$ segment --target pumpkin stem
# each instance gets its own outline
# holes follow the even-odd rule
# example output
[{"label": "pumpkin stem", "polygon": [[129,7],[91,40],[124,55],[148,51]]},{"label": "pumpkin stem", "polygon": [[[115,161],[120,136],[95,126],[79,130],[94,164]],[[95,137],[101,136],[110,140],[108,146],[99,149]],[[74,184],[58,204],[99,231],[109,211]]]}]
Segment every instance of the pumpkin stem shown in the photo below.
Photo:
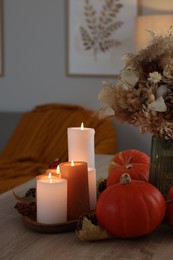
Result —
[{"label": "pumpkin stem", "polygon": [[121,175],[120,179],[120,183],[123,184],[127,184],[131,182],[131,178],[129,174],[127,173],[125,173]]}]

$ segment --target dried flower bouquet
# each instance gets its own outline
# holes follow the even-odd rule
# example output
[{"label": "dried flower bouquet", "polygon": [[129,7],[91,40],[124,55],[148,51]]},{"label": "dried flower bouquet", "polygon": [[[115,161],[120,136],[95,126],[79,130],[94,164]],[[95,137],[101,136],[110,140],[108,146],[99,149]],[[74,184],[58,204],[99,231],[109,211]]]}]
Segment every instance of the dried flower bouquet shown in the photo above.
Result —
[{"label": "dried flower bouquet", "polygon": [[150,133],[160,137],[171,138],[173,137],[173,33],[172,31],[173,27],[170,28],[165,34],[158,35],[150,30],[151,38],[149,45],[145,48],[140,50],[135,54],[131,53],[126,54],[123,58],[125,65],[124,69],[121,72],[118,82],[110,81],[104,81],[102,88],[98,96],[99,100],[107,104],[107,106],[99,110],[99,114],[100,118],[110,116],[115,116],[116,119],[122,123],[128,123],[140,128],[141,133],[151,132]]}]

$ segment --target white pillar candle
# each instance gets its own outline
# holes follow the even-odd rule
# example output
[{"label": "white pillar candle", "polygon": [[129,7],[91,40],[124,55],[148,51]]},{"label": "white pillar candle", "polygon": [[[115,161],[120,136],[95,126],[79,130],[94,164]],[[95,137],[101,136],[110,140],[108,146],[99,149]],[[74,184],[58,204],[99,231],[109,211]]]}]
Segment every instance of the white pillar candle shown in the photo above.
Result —
[{"label": "white pillar candle", "polygon": [[37,181],[36,191],[37,211],[37,222],[47,224],[53,224],[65,222],[67,221],[67,180],[56,177],[47,178],[43,177],[44,178],[38,178]]},{"label": "white pillar candle", "polygon": [[88,168],[88,177],[89,191],[90,207],[90,209],[91,211],[96,209],[97,194],[96,183],[96,169],[94,168]]},{"label": "white pillar candle", "polygon": [[71,161],[71,160],[78,161],[83,161],[87,162],[89,168],[95,168],[95,153],[94,140],[95,130],[92,128],[86,128],[82,126],[80,127],[72,127],[68,128],[67,132],[68,138],[68,160]]}]

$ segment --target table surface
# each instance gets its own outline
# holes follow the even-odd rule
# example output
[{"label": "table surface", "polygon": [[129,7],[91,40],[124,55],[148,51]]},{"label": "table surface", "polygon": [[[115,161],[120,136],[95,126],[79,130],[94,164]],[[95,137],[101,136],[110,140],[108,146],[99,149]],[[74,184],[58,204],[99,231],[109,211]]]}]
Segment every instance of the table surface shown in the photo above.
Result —
[{"label": "table surface", "polygon": [[[94,260],[113,259],[124,260],[128,259],[139,260],[168,260],[173,259],[173,230],[169,228],[166,224],[162,224],[159,228],[145,237],[133,239],[119,239],[117,238],[91,242],[82,242],[74,232],[61,233],[57,234],[46,234],[35,232],[25,227],[18,212],[13,208],[16,203],[12,191],[10,191],[0,195],[0,259],[15,259],[20,260],[47,259],[52,260],[57,259],[64,260]],[[96,161],[97,177],[103,176],[101,177],[107,176],[107,168],[112,156],[110,155],[96,155]],[[30,188],[35,187],[35,180],[33,180],[15,188],[15,192],[20,195],[22,195]]]}]

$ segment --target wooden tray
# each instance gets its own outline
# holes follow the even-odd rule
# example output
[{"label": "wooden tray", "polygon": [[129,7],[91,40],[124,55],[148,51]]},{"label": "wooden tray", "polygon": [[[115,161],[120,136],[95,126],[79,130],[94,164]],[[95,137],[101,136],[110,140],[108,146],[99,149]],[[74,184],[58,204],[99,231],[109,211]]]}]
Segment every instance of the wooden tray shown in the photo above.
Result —
[{"label": "wooden tray", "polygon": [[22,216],[22,220],[24,224],[27,228],[32,230],[35,231],[43,233],[61,233],[73,231],[76,229],[77,219],[76,220],[72,220],[67,222],[55,224],[45,224],[39,223],[32,219],[27,216]]}]

